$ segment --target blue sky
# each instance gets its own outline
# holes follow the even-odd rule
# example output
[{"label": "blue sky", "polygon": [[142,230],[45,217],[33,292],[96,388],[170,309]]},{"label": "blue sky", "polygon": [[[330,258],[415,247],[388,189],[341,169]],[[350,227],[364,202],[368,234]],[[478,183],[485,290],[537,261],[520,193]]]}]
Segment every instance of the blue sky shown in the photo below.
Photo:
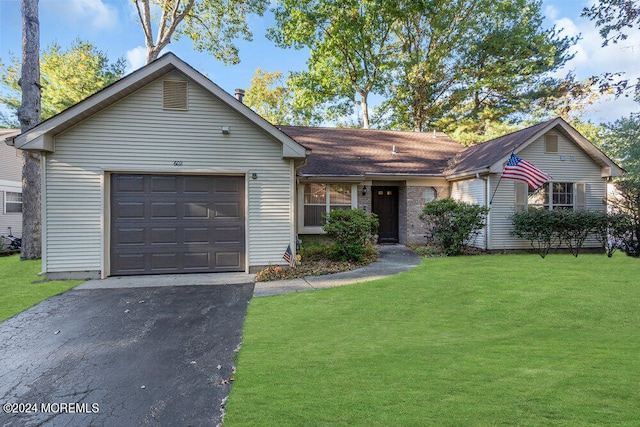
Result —
[{"label": "blue sky", "polygon": [[[55,41],[65,48],[77,37],[94,43],[100,50],[106,51],[111,61],[123,56],[128,62],[128,72],[144,65],[144,36],[133,3],[129,0],[39,0],[41,47],[45,47]],[[257,67],[267,71],[280,70],[284,72],[303,69],[308,55],[306,51],[286,50],[280,49],[264,37],[267,28],[272,24],[272,16],[268,13],[263,17],[252,16],[248,19],[254,35],[253,42],[239,41],[241,64],[226,67],[209,55],[194,50],[188,38],[172,42],[168,48],[231,94],[236,87],[247,87]],[[634,31],[625,43],[602,48],[602,42],[592,22],[579,16],[582,8],[596,0],[542,0],[548,26],[555,25],[569,35],[581,34],[582,38],[575,48],[576,55],[565,71],[573,70],[580,79],[607,71],[626,71],[628,77],[640,77],[640,31]],[[10,52],[20,57],[21,49],[21,31],[20,0],[0,0],[0,60],[8,62]],[[590,109],[585,117],[595,122],[612,121],[633,111],[640,111],[640,105],[629,99],[607,100]]]}]

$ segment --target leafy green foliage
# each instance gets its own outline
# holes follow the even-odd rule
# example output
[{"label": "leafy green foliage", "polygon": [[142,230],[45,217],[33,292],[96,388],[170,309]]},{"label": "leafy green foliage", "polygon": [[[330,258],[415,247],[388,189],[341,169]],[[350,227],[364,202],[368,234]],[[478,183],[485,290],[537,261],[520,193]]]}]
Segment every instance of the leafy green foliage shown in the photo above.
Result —
[{"label": "leafy green foliage", "polygon": [[335,240],[335,246],[331,251],[332,258],[348,261],[353,261],[357,262],[362,260],[372,243],[373,236],[377,233],[379,223],[375,214],[370,214],[362,209],[338,209],[330,212],[326,217],[326,222],[323,228],[327,233],[331,237]]},{"label": "leafy green foliage", "polygon": [[610,202],[611,206],[613,212],[625,217],[626,230],[621,240],[621,249],[628,255],[636,257],[640,257],[640,181],[632,179],[623,179],[616,182],[617,194]]},{"label": "leafy green foliage", "polygon": [[561,242],[565,243],[575,257],[579,255],[581,249],[587,237],[600,227],[602,222],[606,221],[607,213],[602,211],[580,210],[556,210],[550,211],[553,215],[558,216],[556,220],[558,237]]},{"label": "leafy green foliage", "polygon": [[[635,0],[600,0],[596,3],[584,8],[581,16],[585,16],[594,21],[599,30],[601,36],[603,40],[602,46],[607,46],[611,41],[615,44],[628,38],[627,30],[632,29],[640,29],[640,3]],[[599,76],[593,76],[594,84],[598,85],[601,92],[606,93],[613,92],[618,96],[629,92],[633,93],[636,101],[640,101],[640,78],[636,79],[635,83],[629,79],[623,79],[619,77],[624,73],[606,72]]]},{"label": "leafy green foliage", "polygon": [[486,217],[489,211],[487,207],[469,204],[447,198],[426,203],[420,218],[426,222],[429,228],[431,236],[436,239],[441,246],[445,255],[459,255],[463,253],[467,245],[474,240],[477,235],[484,226]]},{"label": "leafy green foliage", "polygon": [[[144,32],[147,51],[147,63],[153,61],[175,36],[176,40],[184,35],[192,39],[194,48],[199,51],[208,53],[226,64],[236,64],[240,62],[237,45],[233,44],[238,37],[249,41],[253,38],[246,21],[247,14],[255,13],[261,16],[265,11],[268,4],[268,0],[133,0]],[[157,34],[154,38],[154,19],[157,19]]]},{"label": "leafy green foliage", "polygon": [[609,257],[611,257],[616,248],[621,245],[626,249],[634,239],[629,240],[629,236],[633,235],[633,228],[629,215],[618,213],[608,213],[603,211],[530,209],[529,210],[517,213],[512,216],[513,229],[510,234],[530,241],[533,248],[535,248],[543,259],[550,250],[564,243],[577,258],[586,239],[590,236],[596,237]]},{"label": "leafy green foliage", "polygon": [[333,116],[348,114],[353,110],[353,102],[358,103],[362,110],[363,127],[369,128],[368,96],[372,93],[381,93],[386,77],[394,58],[394,53],[389,49],[394,21],[392,15],[395,11],[396,3],[388,0],[284,0],[275,9],[276,28],[270,29],[269,37],[282,47],[310,48],[309,70],[298,74],[293,81],[300,88],[308,89],[299,93],[315,104],[332,103],[329,113]]},{"label": "leafy green foliage", "polygon": [[251,82],[251,86],[247,89],[244,103],[272,124],[279,125],[308,126],[319,124],[323,119],[314,104],[304,102],[305,96],[297,96],[298,90],[292,83],[292,79],[286,80],[280,70],[272,73],[264,71],[258,68]]},{"label": "leafy green foliage", "polygon": [[557,230],[559,229],[558,221],[559,217],[550,210],[546,209],[531,209],[515,213],[512,217],[513,230],[511,231],[511,235],[530,241],[532,247],[537,250],[541,257],[544,258],[552,248],[558,245],[560,241]]},{"label": "leafy green foliage", "polygon": [[624,180],[632,180],[640,182],[640,113],[633,113],[626,117],[621,118],[612,123],[604,124],[599,139],[599,147],[623,168],[626,170]]},{"label": "leafy green foliage", "polygon": [[[55,43],[43,51],[40,63],[41,73],[41,102],[42,120],[46,119],[64,110],[114,82],[124,75],[125,63],[124,58],[120,58],[114,63],[110,64],[106,53],[97,49],[92,43],[78,39],[72,43],[70,48],[65,50],[59,45]],[[22,103],[21,96],[21,89],[18,83],[21,65],[19,58],[13,57],[9,66],[0,66],[1,80],[3,91],[0,95],[0,102],[7,106],[14,114]],[[9,117],[4,117],[4,126],[16,126],[14,120]]]}]

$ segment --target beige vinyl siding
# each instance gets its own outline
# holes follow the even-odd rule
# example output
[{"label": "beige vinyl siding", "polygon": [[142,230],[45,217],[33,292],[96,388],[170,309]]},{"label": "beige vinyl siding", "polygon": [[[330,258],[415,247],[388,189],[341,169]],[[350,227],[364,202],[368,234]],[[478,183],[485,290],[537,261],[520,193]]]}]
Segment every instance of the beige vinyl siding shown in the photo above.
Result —
[{"label": "beige vinyl siding", "polygon": [[[451,184],[451,197],[452,199],[475,205],[486,206],[486,182],[482,179],[467,179],[469,180],[456,181]],[[473,246],[484,249],[486,244],[486,226],[478,235],[474,241],[468,243]]]},{"label": "beige vinyl siding", "polygon": [[[545,153],[545,142],[544,135],[516,154],[520,157],[532,163],[545,172],[551,175],[554,181],[563,182],[585,182],[585,208],[591,210],[606,210],[605,204],[607,185],[601,176],[601,169],[583,150],[560,134],[558,138],[558,153]],[[531,245],[528,241],[509,236],[512,229],[511,216],[515,211],[516,189],[516,181],[503,179],[500,183],[491,207],[491,238],[489,244],[489,249],[497,250],[508,249],[530,249]],[[491,192],[495,191],[499,178],[499,173],[491,177]],[[594,239],[585,243],[585,247],[596,247],[600,245]],[[565,160],[561,160],[562,155]]]},{"label": "beige vinyl siding", "polygon": [[0,136],[0,181],[13,181],[21,184],[22,174],[22,161],[21,152],[13,147],[9,146],[4,142],[4,138]]},{"label": "beige vinyl siding", "polygon": [[[55,138],[55,152],[46,157],[46,272],[60,272],[102,269],[103,241],[108,223],[108,213],[105,172],[137,172],[247,175],[248,212],[247,221],[247,257],[250,267],[280,262],[276,254],[282,254],[291,240],[293,229],[291,206],[294,195],[292,184],[294,177],[291,161],[282,159],[282,146],[250,122],[227,107],[193,82],[189,82],[189,105],[186,111],[162,110],[162,79],[159,79]],[[186,79],[181,73],[174,72],[165,78]],[[221,126],[230,126],[230,134],[222,135]],[[251,173],[257,173],[257,180],[251,179]]]}]

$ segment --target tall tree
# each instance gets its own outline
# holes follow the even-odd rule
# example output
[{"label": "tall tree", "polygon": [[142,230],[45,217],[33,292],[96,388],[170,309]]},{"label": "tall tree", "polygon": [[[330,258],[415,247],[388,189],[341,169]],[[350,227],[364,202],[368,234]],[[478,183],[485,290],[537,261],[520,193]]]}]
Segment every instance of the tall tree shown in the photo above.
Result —
[{"label": "tall tree", "polygon": [[570,74],[563,78],[556,78],[551,75],[570,59],[569,48],[575,44],[577,38],[560,37],[554,28],[544,30],[540,2],[535,0],[517,0],[502,2],[480,0],[426,1],[404,2],[405,10],[398,26],[398,38],[403,55],[401,63],[402,72],[396,74],[393,84],[389,86],[389,100],[382,106],[392,127],[410,127],[417,131],[432,127],[458,133],[471,141],[484,138],[486,133],[511,117],[517,120],[539,106],[556,108],[566,94],[577,94],[582,86]]},{"label": "tall tree", "polygon": [[[628,31],[631,29],[640,29],[640,1],[634,0],[599,0],[598,2],[589,7],[583,9],[582,15],[587,17],[594,21],[599,30],[600,34],[603,39],[602,46],[607,46],[610,42],[617,43],[628,38]],[[618,96],[625,93],[633,92],[636,101],[640,102],[640,77],[634,82],[620,77],[624,73],[608,72],[594,78],[594,83],[598,84],[602,92],[608,92],[612,91]]]},{"label": "tall tree", "polygon": [[309,71],[296,75],[293,81],[300,87],[307,89],[306,94],[316,103],[330,102],[338,106],[337,111],[343,114],[352,110],[354,102],[360,106],[362,115],[362,127],[370,128],[369,109],[369,96],[373,93],[381,93],[386,76],[394,62],[394,53],[389,49],[396,10],[396,2],[388,0],[284,0],[275,10],[276,28],[271,29],[268,36],[282,47],[309,48],[311,52],[308,62]]},{"label": "tall tree", "polygon": [[[41,121],[40,104],[39,31],[38,0],[22,0],[21,6],[22,18],[22,71],[19,83],[22,89],[22,104],[16,112],[21,125],[21,131],[25,132],[36,126]],[[40,164],[39,157],[29,151],[23,151],[22,189],[23,211],[22,244],[21,259],[37,259],[41,257]]]},{"label": "tall tree", "polygon": [[626,117],[620,118],[614,122],[604,124],[599,143],[600,148],[619,164],[627,171],[624,178],[628,180],[633,180],[640,185],[640,113],[633,113]]},{"label": "tall tree", "polygon": [[251,82],[251,86],[247,89],[244,103],[272,124],[281,125],[295,125],[308,126],[319,123],[321,119],[314,105],[305,102],[304,96],[296,96],[296,88],[291,87],[290,80],[286,80],[281,71],[276,71],[272,73],[264,71],[258,68]]},{"label": "tall tree", "polygon": [[[150,62],[157,58],[160,53],[171,41],[175,37],[186,36],[192,39],[195,48],[199,51],[205,51],[227,64],[235,64],[239,62],[238,49],[233,42],[239,37],[251,41],[252,35],[246,21],[246,15],[250,13],[263,14],[268,4],[268,0],[132,0],[135,4],[145,37],[147,53],[146,63]],[[158,16],[157,25],[153,22],[156,15]],[[157,32],[154,40],[154,26],[156,26]]]},{"label": "tall tree", "polygon": [[[122,57],[114,63],[110,64],[106,53],[99,50],[92,43],[78,39],[72,43],[71,48],[65,49],[55,43],[42,52],[40,65],[41,109],[42,119],[46,119],[73,105],[117,80],[124,75],[125,67],[125,61]],[[6,105],[10,111],[16,111],[20,105],[21,89],[19,84],[20,76],[20,63],[18,58],[13,58],[10,66],[0,67],[1,75],[0,82],[5,89],[4,94],[0,94],[0,103]],[[11,125],[11,119],[7,117],[4,124]]]}]

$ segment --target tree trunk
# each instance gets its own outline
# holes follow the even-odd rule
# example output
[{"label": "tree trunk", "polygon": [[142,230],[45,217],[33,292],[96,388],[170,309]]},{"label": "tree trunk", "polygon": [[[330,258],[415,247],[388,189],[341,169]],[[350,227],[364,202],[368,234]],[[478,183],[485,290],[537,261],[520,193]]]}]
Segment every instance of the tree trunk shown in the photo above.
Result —
[{"label": "tree trunk", "polygon": [[369,129],[370,127],[369,115],[368,106],[367,94],[361,94],[361,104],[363,120],[363,126],[361,126],[365,129]]},{"label": "tree trunk", "polygon": [[[22,0],[22,45],[23,49],[21,77],[19,81],[22,91],[22,105],[18,108],[17,115],[21,125],[21,131],[26,132],[41,122],[41,105],[39,51],[39,33],[38,0]],[[41,255],[41,230],[40,175],[41,177],[39,154],[24,150],[23,155],[22,186],[23,213],[22,211],[23,220],[21,259],[39,259]]]}]

